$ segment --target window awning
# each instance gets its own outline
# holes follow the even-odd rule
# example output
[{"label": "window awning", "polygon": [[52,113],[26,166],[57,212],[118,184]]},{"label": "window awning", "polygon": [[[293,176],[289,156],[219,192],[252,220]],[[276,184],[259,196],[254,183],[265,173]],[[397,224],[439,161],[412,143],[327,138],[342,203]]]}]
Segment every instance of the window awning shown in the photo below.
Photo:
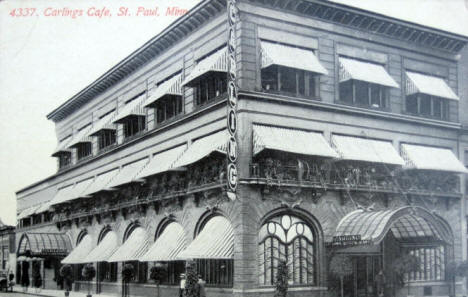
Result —
[{"label": "window awning", "polygon": [[150,162],[144,168],[136,177],[136,180],[167,171],[171,168],[171,166],[182,154],[186,150],[187,146],[185,144],[180,146],[176,147],[158,154],[154,155]]},{"label": "window awning", "polygon": [[182,90],[181,86],[182,82],[182,78],[181,74],[178,74],[164,82],[156,88],[155,92],[149,96],[145,103],[145,107],[147,107],[153,104],[159,99],[166,95],[182,96]]},{"label": "window awning", "polygon": [[90,130],[91,132],[92,126],[93,125],[89,125],[89,126],[82,128],[73,138],[68,145],[69,148],[72,148],[77,145],[81,143],[92,143],[92,139],[89,135]]},{"label": "window awning", "polygon": [[89,136],[96,136],[100,131],[105,130],[116,130],[117,126],[113,123],[113,119],[118,115],[115,111],[104,116],[96,122],[88,133]]},{"label": "window awning", "polygon": [[89,196],[92,194],[102,191],[106,190],[110,190],[113,188],[108,187],[108,186],[115,176],[119,173],[119,169],[113,169],[113,170],[97,175],[93,182],[90,185],[83,193],[83,196]]},{"label": "window awning", "polygon": [[167,225],[162,233],[156,240],[152,246],[149,249],[139,260],[143,262],[164,261],[174,261],[179,260],[177,257],[182,250],[186,249],[187,245],[185,235],[183,228],[178,222],[173,222]]},{"label": "window awning", "polygon": [[402,143],[401,148],[402,155],[406,163],[406,167],[410,169],[431,170],[465,173],[467,172],[467,170],[450,149],[439,148],[426,146],[403,144]]},{"label": "window awning", "polygon": [[390,87],[399,88],[399,86],[391,76],[387,72],[383,66],[376,64],[340,57],[339,60],[340,64],[339,75],[339,81],[342,82],[352,79],[363,81],[376,84]]},{"label": "window awning", "polygon": [[34,214],[38,214],[48,211],[51,205],[51,200],[50,200],[48,201],[47,201],[41,204],[34,212]]},{"label": "window awning", "polygon": [[391,142],[367,139],[357,137],[333,135],[332,138],[332,145],[337,151],[340,156],[343,160],[349,160],[388,164],[393,165],[404,165],[404,161],[400,156],[393,146]]},{"label": "window awning", "polygon": [[108,262],[115,262],[136,261],[143,255],[147,252],[150,244],[148,238],[145,228],[139,227],[134,230],[123,244],[109,257]]},{"label": "window awning", "polygon": [[74,185],[76,186],[69,186],[58,190],[57,194],[54,197],[51,202],[51,206],[54,205],[70,201],[82,197],[86,197],[83,194],[93,181],[93,178],[89,178],[87,179],[79,182]]},{"label": "window awning", "polygon": [[57,157],[61,154],[62,154],[66,153],[71,154],[71,152],[68,148],[69,146],[68,144],[72,141],[73,137],[71,136],[69,136],[61,141],[57,146],[52,155],[53,157]]},{"label": "window awning", "polygon": [[266,68],[272,65],[278,65],[312,72],[322,74],[328,74],[327,70],[321,65],[318,59],[311,50],[302,49],[291,46],[264,41],[261,40],[262,68]]},{"label": "window awning", "polygon": [[144,108],[144,104],[146,101],[146,92],[129,102],[123,106],[120,109],[115,117],[112,122],[115,123],[120,123],[126,118],[130,116],[146,116],[146,111]]},{"label": "window awning", "polygon": [[118,248],[118,238],[116,232],[112,231],[109,231],[94,249],[83,259],[82,263],[88,263],[108,261],[108,260],[115,252]]},{"label": "window awning", "polygon": [[190,73],[185,79],[182,84],[182,86],[190,86],[196,79],[209,72],[227,72],[227,49],[228,48],[224,47],[211,55],[203,59],[197,64],[195,65],[193,69]]},{"label": "window awning", "polygon": [[195,239],[189,244],[187,248],[178,255],[177,258],[182,259],[232,259],[234,255],[234,234],[233,229],[229,220],[222,216],[215,216],[209,220]]},{"label": "window awning", "polygon": [[70,253],[70,254],[61,261],[62,264],[76,264],[87,263],[82,260],[92,251],[93,247],[93,241],[92,236],[88,234],[83,237],[79,243]]},{"label": "window awning", "polygon": [[37,209],[41,207],[40,205],[36,205],[27,208],[21,211],[17,216],[17,220],[20,220],[29,216],[33,215],[36,211]]},{"label": "window awning", "polygon": [[112,188],[120,186],[129,183],[137,181],[137,176],[143,169],[147,163],[148,162],[148,158],[147,158],[128,164],[121,168],[117,175],[115,175],[113,179],[111,181],[107,186],[107,188]]},{"label": "window awning", "polygon": [[187,149],[180,157],[177,161],[175,161],[171,168],[177,168],[186,166],[196,162],[216,151],[225,154],[227,149],[228,132],[224,130],[197,140],[190,145]]},{"label": "window awning", "polygon": [[333,241],[335,244],[341,241],[340,239],[348,237],[353,237],[360,240],[355,240],[369,244],[377,244],[381,242],[390,229],[397,239],[404,241],[412,241],[419,238],[425,240],[429,239],[436,240],[443,240],[447,242],[451,242],[451,236],[446,230],[440,220],[428,211],[420,207],[405,206],[397,209],[374,211],[356,210],[343,217],[336,228]]},{"label": "window awning", "polygon": [[459,98],[447,84],[442,78],[411,72],[406,72],[407,77],[406,94],[409,95],[416,93],[421,93],[434,96],[455,100],[459,100]]},{"label": "window awning", "polygon": [[259,125],[253,125],[253,154],[254,156],[266,149],[276,150],[280,151],[314,156],[331,157],[338,157],[338,155],[329,145],[322,134],[300,130]]},{"label": "window awning", "polygon": [[71,244],[70,239],[66,234],[62,233],[31,233],[25,232],[21,237],[19,241],[18,256],[28,254],[32,256],[65,256],[70,252],[71,248]]}]

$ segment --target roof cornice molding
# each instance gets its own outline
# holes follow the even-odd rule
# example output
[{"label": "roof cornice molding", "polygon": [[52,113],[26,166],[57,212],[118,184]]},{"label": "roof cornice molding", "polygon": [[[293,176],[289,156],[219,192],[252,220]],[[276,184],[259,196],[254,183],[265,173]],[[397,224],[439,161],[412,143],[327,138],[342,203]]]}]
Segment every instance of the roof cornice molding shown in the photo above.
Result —
[{"label": "roof cornice molding", "polygon": [[324,0],[277,0],[273,1],[267,0],[246,0],[244,1],[275,9],[287,10],[298,14],[333,23],[359,30],[392,38],[415,44],[419,46],[427,47],[454,54],[458,53],[465,45],[468,41],[468,36],[461,35],[405,21],[357,8]]},{"label": "roof cornice molding", "polygon": [[138,69],[166,51],[166,50],[215,17],[226,10],[226,0],[204,0],[198,4],[182,17],[178,19],[157,35],[152,38],[138,49],[102,75],[89,85],[47,115],[47,119],[57,122],[71,114],[76,110],[97,96],[124,79]]}]

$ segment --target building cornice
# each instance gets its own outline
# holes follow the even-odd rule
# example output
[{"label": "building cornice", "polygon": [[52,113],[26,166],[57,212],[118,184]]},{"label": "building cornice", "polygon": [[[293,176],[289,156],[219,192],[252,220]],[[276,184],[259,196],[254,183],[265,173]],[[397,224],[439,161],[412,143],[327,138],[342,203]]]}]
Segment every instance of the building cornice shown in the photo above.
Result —
[{"label": "building cornice", "polygon": [[215,17],[226,10],[226,1],[222,0],[204,0],[198,4],[183,16],[174,22],[161,32],[143,45],[82,90],[47,115],[47,119],[57,122],[66,117],[85,104],[109,88],[115,85],[138,69],[166,51],[166,50]]}]

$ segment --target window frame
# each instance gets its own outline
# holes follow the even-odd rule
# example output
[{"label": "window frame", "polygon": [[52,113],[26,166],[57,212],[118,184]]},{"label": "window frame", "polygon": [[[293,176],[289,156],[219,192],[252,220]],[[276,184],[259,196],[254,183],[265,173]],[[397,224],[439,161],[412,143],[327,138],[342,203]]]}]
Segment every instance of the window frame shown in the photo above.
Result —
[{"label": "window frame", "polygon": [[[406,95],[405,97],[404,112],[409,115],[427,118],[445,121],[450,121],[450,99],[445,98],[426,94],[422,93],[413,93],[415,94]],[[429,114],[423,114],[421,110],[422,105],[422,101],[424,98],[428,98],[430,102],[430,107]],[[416,100],[416,107],[417,111],[415,112],[408,110],[408,100]],[[434,109],[434,100],[440,102],[440,116],[435,116]]]},{"label": "window frame", "polygon": [[[220,98],[227,94],[227,74],[224,72],[216,72],[210,71],[210,72],[203,74],[196,82],[193,87],[194,91],[194,106],[197,108],[204,106],[216,101]],[[205,92],[204,97],[202,97],[202,92]]]},{"label": "window frame", "polygon": [[[359,80],[354,79],[351,79],[341,82],[338,81],[338,97],[337,102],[341,104],[363,108],[379,110],[385,111],[389,111],[390,109],[389,99],[390,87],[382,85]],[[360,103],[357,101],[356,90],[356,84],[361,84],[366,85],[367,89],[367,103],[365,104]],[[351,84],[351,101],[342,100],[342,86],[345,84]],[[379,103],[377,107],[373,103],[373,99],[372,92],[373,87],[378,87],[379,91]]]},{"label": "window frame", "polygon": [[79,161],[84,160],[93,155],[92,152],[92,143],[90,142],[84,142],[76,144],[76,151],[77,161]]},{"label": "window frame", "polygon": [[[321,74],[299,69],[278,65],[271,65],[271,66],[261,69],[260,73],[261,79],[261,88],[263,92],[283,95],[288,96],[292,96],[300,98],[318,100],[320,99],[320,78]],[[295,77],[295,92],[283,91],[282,88],[282,74],[284,74],[284,71],[294,71]],[[266,79],[264,72],[271,70],[276,77],[271,83],[275,85],[274,88],[266,86],[272,85],[264,83],[264,79]],[[303,77],[303,86],[299,83],[301,79],[301,74]],[[303,88],[303,93],[301,93],[301,88]],[[313,85],[310,83],[313,82]]]}]

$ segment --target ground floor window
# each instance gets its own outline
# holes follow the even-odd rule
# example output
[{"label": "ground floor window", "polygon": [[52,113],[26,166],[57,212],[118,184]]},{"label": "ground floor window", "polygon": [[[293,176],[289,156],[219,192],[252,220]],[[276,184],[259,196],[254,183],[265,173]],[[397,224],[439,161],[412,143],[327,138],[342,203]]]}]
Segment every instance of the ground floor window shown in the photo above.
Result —
[{"label": "ground floor window", "polygon": [[184,273],[185,273],[185,262],[183,261],[170,261],[172,262],[167,262],[166,266],[165,266],[167,274],[165,279],[163,279],[161,283],[167,285],[178,285],[180,281],[180,275]]},{"label": "ground floor window", "polygon": [[203,280],[205,280],[207,285],[211,286],[222,287],[232,287],[233,281],[233,259],[198,259],[197,262],[197,269]]},{"label": "ground floor window", "polygon": [[134,276],[133,280],[131,281],[141,283],[147,282],[148,278],[148,263],[146,262],[132,261],[131,262],[127,262],[123,265],[127,264],[131,264],[133,266]]},{"label": "ground floor window", "polygon": [[408,247],[406,250],[409,254],[416,256],[419,260],[420,264],[420,268],[418,271],[409,273],[404,277],[408,280],[413,281],[424,281],[445,280],[445,261],[446,257],[445,250],[445,246],[439,246]]},{"label": "ground floor window", "polygon": [[99,281],[117,282],[117,263],[99,262],[98,265],[98,271]]}]

